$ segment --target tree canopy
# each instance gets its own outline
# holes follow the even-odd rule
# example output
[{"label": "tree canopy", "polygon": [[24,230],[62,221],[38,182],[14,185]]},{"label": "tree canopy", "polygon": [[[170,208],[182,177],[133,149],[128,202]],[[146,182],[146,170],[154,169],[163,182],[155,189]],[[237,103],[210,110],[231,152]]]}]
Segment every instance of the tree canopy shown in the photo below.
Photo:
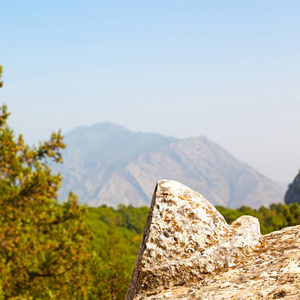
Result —
[{"label": "tree canopy", "polygon": [[16,139],[13,132],[7,125],[9,114],[5,105],[0,108],[0,252],[0,299],[85,299],[87,294],[88,278],[87,263],[90,256],[88,249],[90,238],[89,231],[84,221],[85,209],[78,204],[76,196],[70,193],[68,200],[60,205],[57,200],[57,192],[61,184],[61,178],[60,174],[53,175],[48,164],[51,160],[57,163],[62,161],[61,151],[65,146],[60,132],[52,134],[50,140],[39,144],[38,148],[26,146],[22,134]]}]

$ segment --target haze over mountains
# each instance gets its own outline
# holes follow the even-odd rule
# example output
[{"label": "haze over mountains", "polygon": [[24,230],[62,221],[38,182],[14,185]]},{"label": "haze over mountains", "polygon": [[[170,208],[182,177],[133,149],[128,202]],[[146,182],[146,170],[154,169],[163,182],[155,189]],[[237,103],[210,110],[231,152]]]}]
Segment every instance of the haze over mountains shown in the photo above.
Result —
[{"label": "haze over mountains", "polygon": [[135,206],[149,205],[154,188],[157,180],[162,179],[176,180],[196,190],[214,204],[234,208],[244,205],[255,207],[263,205],[267,206],[272,203],[282,202],[285,190],[281,185],[267,178],[248,165],[235,159],[232,155],[215,143],[204,137],[200,137],[185,139],[178,139],[153,133],[132,132],[121,126],[110,123],[100,123],[92,126],[76,128],[65,135],[65,141],[68,145],[63,155],[64,163],[54,170],[60,171],[64,177],[63,185],[60,191],[60,200],[66,199],[70,190],[79,196],[80,202],[93,206],[105,204],[109,206],[116,206],[121,203],[127,205],[131,204]]}]

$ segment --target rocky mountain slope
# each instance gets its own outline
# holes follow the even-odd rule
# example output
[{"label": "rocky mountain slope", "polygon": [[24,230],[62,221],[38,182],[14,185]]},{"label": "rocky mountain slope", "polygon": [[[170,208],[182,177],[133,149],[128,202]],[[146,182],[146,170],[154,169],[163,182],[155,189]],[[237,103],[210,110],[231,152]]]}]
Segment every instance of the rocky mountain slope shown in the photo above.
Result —
[{"label": "rocky mountain slope", "polygon": [[63,186],[60,193],[60,200],[66,199],[68,192],[72,191],[79,196],[81,202],[95,207],[104,204],[115,206],[121,203],[134,206],[149,205],[152,192],[156,181],[160,179],[170,179],[182,182],[199,192],[211,200],[213,204],[234,208],[243,205],[257,207],[274,203],[283,202],[284,188],[264,176],[246,164],[239,161],[217,144],[204,137],[191,138],[182,140],[151,133],[132,132],[120,126],[109,123],[101,123],[90,127],[79,127],[66,134],[65,139],[68,146],[64,153],[64,164],[57,169],[64,175]]},{"label": "rocky mountain slope", "polygon": [[292,183],[290,184],[286,193],[285,196],[284,200],[286,204],[296,203],[300,204],[300,170],[299,172]]}]

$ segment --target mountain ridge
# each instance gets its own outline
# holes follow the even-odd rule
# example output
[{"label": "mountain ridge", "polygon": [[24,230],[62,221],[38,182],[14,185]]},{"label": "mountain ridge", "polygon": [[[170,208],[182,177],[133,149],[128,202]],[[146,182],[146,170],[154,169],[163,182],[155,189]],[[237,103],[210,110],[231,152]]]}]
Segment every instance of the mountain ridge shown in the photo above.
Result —
[{"label": "mountain ridge", "polygon": [[64,175],[63,186],[60,192],[60,199],[66,199],[69,189],[78,195],[81,202],[94,206],[105,204],[112,206],[116,206],[121,203],[134,206],[149,205],[153,188],[157,180],[164,179],[172,179],[189,186],[211,200],[213,204],[234,208],[243,205],[255,207],[283,201],[284,188],[266,177],[247,164],[240,161],[222,147],[205,137],[179,139],[154,133],[133,132],[122,126],[111,123],[99,123],[88,127],[77,127],[65,135],[65,141],[69,145],[63,154],[65,164],[55,169]]}]

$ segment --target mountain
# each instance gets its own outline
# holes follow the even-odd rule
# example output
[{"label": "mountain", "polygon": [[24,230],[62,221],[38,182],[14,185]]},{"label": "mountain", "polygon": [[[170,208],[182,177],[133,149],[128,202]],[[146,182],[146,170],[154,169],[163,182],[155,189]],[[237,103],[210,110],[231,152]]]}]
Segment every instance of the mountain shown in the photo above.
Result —
[{"label": "mountain", "polygon": [[61,172],[64,177],[60,195],[61,200],[66,199],[69,190],[78,195],[81,202],[93,206],[105,205],[116,206],[121,203],[127,205],[131,204],[135,206],[149,205],[153,190],[158,179],[167,179],[179,181],[197,191],[214,204],[234,208],[244,205],[254,207],[282,202],[284,190],[280,185],[264,176],[248,165],[239,161],[217,144],[204,137],[200,137],[185,139],[178,139],[153,133],[132,132],[121,126],[109,123],[100,123],[92,126],[76,128],[65,135],[65,142],[69,145],[63,154],[64,164],[54,169]]},{"label": "mountain", "polygon": [[287,204],[297,203],[300,204],[300,169],[299,172],[295,178],[293,182],[294,183],[289,184],[288,190],[287,191],[285,195],[284,202]]}]

